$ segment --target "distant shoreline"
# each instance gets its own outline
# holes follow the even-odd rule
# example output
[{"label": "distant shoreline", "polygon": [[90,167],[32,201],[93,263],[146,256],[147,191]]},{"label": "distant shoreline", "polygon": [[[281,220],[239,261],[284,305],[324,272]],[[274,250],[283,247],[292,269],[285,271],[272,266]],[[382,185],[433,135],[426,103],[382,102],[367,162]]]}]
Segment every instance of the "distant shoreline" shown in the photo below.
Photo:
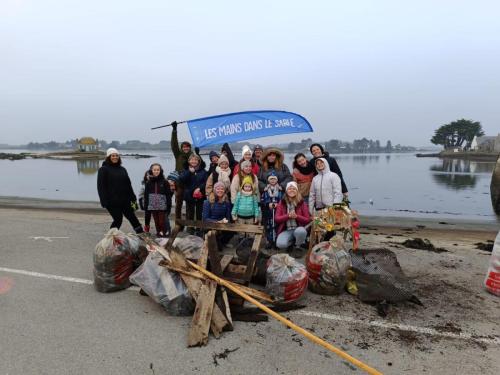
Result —
[{"label": "distant shoreline", "polygon": [[[438,217],[434,218],[416,217],[406,217],[371,215],[360,215],[360,219],[362,227],[393,227],[402,228],[416,226],[424,226],[430,229],[463,230],[492,231],[498,231],[500,225],[500,221],[474,220],[468,220],[456,218],[446,218]],[[0,196],[0,209],[38,210],[60,212],[109,215],[100,205],[99,202],[93,201],[57,200],[38,198],[33,198],[10,196]],[[138,217],[143,217],[143,211],[138,211]]]},{"label": "distant shoreline", "polygon": [[498,157],[499,157],[500,153],[492,152],[474,152],[476,151],[468,152],[464,152],[442,151],[438,153],[417,153],[416,157],[420,158],[425,157],[434,157],[442,159],[460,159],[474,161],[489,161],[493,162],[497,161]]}]

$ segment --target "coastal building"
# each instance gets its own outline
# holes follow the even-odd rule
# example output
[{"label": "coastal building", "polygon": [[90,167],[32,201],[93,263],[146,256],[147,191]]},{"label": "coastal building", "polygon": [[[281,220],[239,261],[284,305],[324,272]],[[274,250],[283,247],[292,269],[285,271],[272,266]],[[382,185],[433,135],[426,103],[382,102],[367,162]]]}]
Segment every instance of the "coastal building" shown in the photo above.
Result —
[{"label": "coastal building", "polygon": [[82,138],[78,140],[78,150],[82,152],[93,152],[98,151],[98,140],[91,137],[82,137]]},{"label": "coastal building", "polygon": [[475,136],[471,143],[471,151],[490,152],[500,152],[500,133],[496,136],[483,136],[479,137]]}]

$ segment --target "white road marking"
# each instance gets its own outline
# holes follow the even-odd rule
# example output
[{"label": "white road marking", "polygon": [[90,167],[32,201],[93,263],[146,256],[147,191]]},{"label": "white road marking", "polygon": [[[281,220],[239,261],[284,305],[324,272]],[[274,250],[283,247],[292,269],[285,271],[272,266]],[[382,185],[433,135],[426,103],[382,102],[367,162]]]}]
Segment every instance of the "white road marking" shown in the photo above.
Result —
[{"label": "white road marking", "polygon": [[[89,285],[93,285],[95,283],[91,280],[78,278],[62,276],[57,275],[40,273],[24,270],[12,269],[10,268],[0,267],[0,271],[17,274],[41,278],[56,280],[64,281]],[[129,290],[138,291],[140,288],[134,286],[127,289]]]},{"label": "white road marking", "polygon": [[31,236],[28,238],[32,238],[35,241],[40,239],[49,242],[53,242],[52,239],[69,239],[69,237],[56,237],[38,236]]},{"label": "white road marking", "polygon": [[[432,328],[423,327],[372,320],[362,320],[350,317],[333,314],[302,310],[291,311],[292,314],[331,320],[347,323],[364,325],[377,327],[390,330],[407,331],[432,336],[464,340],[493,345],[500,345],[500,337],[483,337],[463,332],[458,333],[442,332]],[[92,280],[40,273],[38,272],[0,267],[0,272],[4,272],[29,276],[48,279],[64,281],[89,285],[94,285]],[[139,291],[140,288],[133,286],[126,290]]]}]

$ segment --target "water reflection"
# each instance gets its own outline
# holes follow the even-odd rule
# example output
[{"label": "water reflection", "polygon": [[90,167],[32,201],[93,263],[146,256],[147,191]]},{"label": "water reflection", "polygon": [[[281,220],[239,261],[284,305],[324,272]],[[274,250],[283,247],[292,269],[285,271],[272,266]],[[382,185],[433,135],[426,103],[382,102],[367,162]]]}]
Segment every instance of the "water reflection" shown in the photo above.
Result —
[{"label": "water reflection", "polygon": [[354,163],[356,163],[364,165],[367,163],[378,163],[379,159],[380,159],[380,155],[376,154],[377,155],[370,154],[372,155],[353,155],[352,159]]},{"label": "water reflection", "polygon": [[474,174],[486,173],[490,174],[494,167],[495,163],[483,162],[477,162],[468,160],[450,159],[442,159],[440,164],[431,165],[430,170],[434,172],[432,176],[436,183],[457,190],[472,188],[476,186],[478,179]]},{"label": "water reflection", "polygon": [[92,175],[96,173],[97,172],[99,168],[100,160],[98,159],[83,159],[81,160],[76,160],[77,164],[77,168],[78,174]]}]

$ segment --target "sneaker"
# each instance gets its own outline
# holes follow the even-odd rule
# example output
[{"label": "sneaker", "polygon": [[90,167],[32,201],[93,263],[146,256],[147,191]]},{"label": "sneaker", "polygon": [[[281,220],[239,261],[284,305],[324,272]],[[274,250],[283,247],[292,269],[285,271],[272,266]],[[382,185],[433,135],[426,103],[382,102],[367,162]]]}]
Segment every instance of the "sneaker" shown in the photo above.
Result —
[{"label": "sneaker", "polygon": [[150,231],[150,226],[148,225],[144,225],[144,232],[149,233]]}]

